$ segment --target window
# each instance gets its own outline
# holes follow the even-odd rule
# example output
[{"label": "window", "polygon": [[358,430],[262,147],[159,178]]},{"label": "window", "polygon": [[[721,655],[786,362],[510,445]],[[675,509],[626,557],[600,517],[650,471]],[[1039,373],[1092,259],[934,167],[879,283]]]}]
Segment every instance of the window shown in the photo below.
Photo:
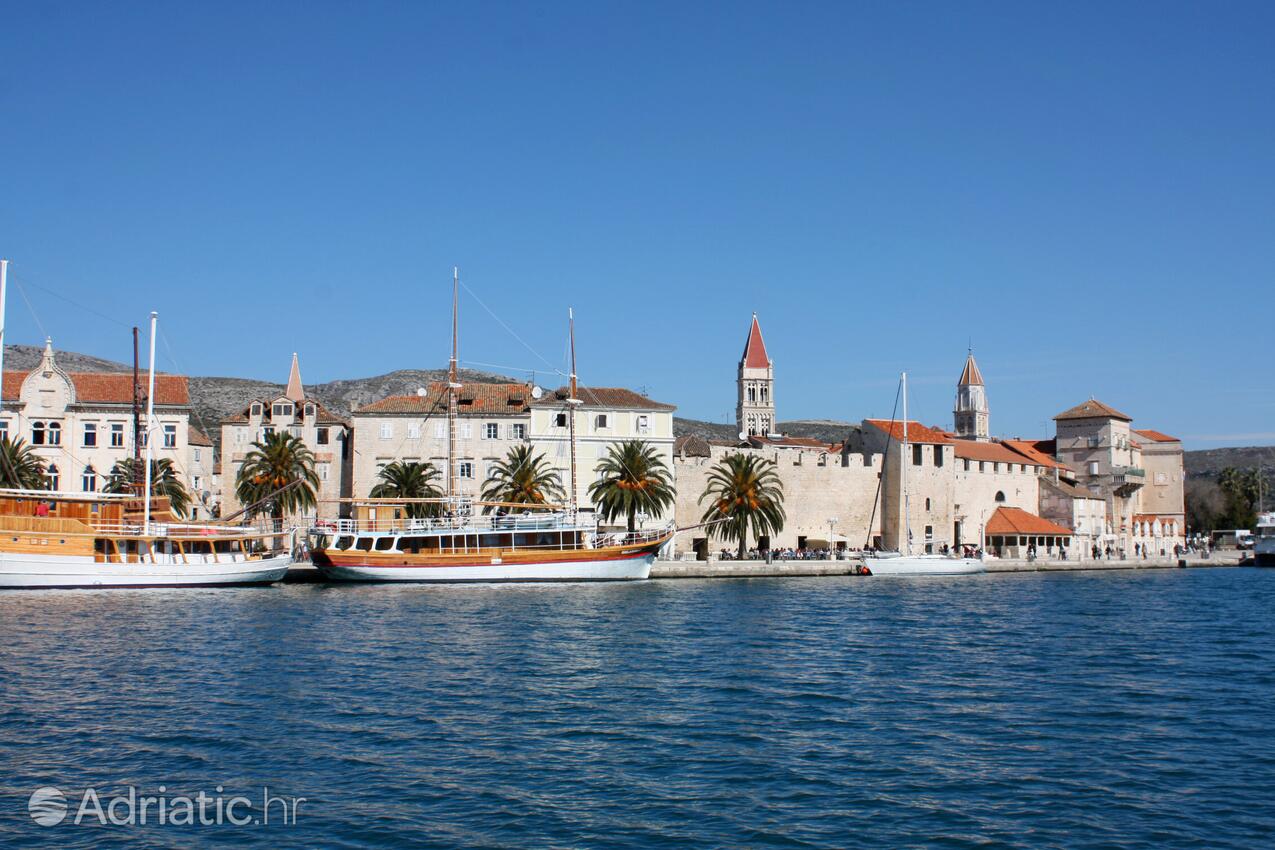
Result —
[{"label": "window", "polygon": [[330,464],[326,463],[321,463],[316,465],[320,481],[329,481],[329,470]]},{"label": "window", "polygon": [[192,477],[193,488],[198,491],[202,489],[202,479],[200,475],[196,475]]},{"label": "window", "polygon": [[463,439],[472,439],[472,422],[462,422],[460,425],[460,437]]},{"label": "window", "polygon": [[83,437],[83,447],[95,447],[97,444],[97,427],[96,423],[89,422],[84,424]]},{"label": "window", "polygon": [[971,470],[971,464],[969,459],[963,459],[963,471],[968,472]]},{"label": "window", "polygon": [[295,424],[288,427],[288,432],[293,436],[299,439],[302,437],[302,426]]},{"label": "window", "polygon": [[554,423],[556,427],[567,427],[567,413],[556,413]]},{"label": "window", "polygon": [[607,429],[610,427],[609,422],[609,414],[595,414],[594,425],[596,429]]},{"label": "window", "polygon": [[926,497],[925,502],[925,509],[928,513],[931,509],[931,499]]},{"label": "window", "polygon": [[31,445],[44,445],[46,442],[46,430],[44,421],[33,421],[31,427]]},{"label": "window", "polygon": [[0,436],[1,436],[7,439],[9,435],[8,422],[7,420],[0,420]]},{"label": "window", "polygon": [[484,427],[484,438],[491,440],[499,439],[499,435],[500,427],[498,423],[486,423]]},{"label": "window", "polygon": [[978,470],[981,473],[986,471],[986,463],[983,461],[979,461],[979,465]]},{"label": "window", "polygon": [[937,468],[942,468],[944,461],[944,450],[943,446],[937,445],[934,448],[934,466]]},{"label": "window", "polygon": [[517,440],[522,440],[526,439],[526,428],[525,424],[520,423],[511,424],[511,438]]},{"label": "window", "polygon": [[419,423],[409,422],[407,428],[407,435],[409,439],[420,439],[420,427]]},{"label": "window", "polygon": [[163,424],[163,448],[175,448],[177,443],[177,426],[174,424]]},{"label": "window", "polygon": [[458,465],[458,477],[462,479],[474,479],[474,465],[472,461],[460,461]]},{"label": "window", "polygon": [[439,421],[435,423],[434,435],[435,439],[444,439],[447,434],[447,423],[444,421]]},{"label": "window", "polygon": [[313,419],[316,414],[316,409],[315,405],[311,403],[306,403],[304,410],[306,419]]},{"label": "window", "polygon": [[760,399],[763,404],[768,403],[768,386],[764,384],[760,388]]},{"label": "window", "polygon": [[385,440],[391,439],[393,435],[393,427],[391,423],[384,422],[379,425],[379,433],[380,439]]},{"label": "window", "polygon": [[639,434],[648,434],[650,429],[649,422],[649,416],[644,414],[637,415],[636,424],[636,429]]},{"label": "window", "polygon": [[326,427],[319,427],[316,432],[316,441],[318,445],[329,445],[329,429]]},{"label": "window", "polygon": [[294,408],[292,404],[284,403],[275,403],[272,408],[272,417],[292,417],[294,413]]},{"label": "window", "polygon": [[200,448],[197,447],[193,449],[193,457],[195,462],[197,463],[201,462],[201,457],[202,453]]},{"label": "window", "polygon": [[141,430],[138,435],[139,445],[141,448],[145,448],[148,444],[149,440],[149,433],[145,430]]},{"label": "window", "polygon": [[81,485],[84,492],[95,492],[97,488],[97,478],[94,466],[90,465],[83,470]]},{"label": "window", "polygon": [[125,443],[124,438],[124,423],[116,422],[110,424],[110,447],[117,448],[123,447]]},{"label": "window", "polygon": [[50,490],[58,490],[60,481],[59,471],[56,465],[51,463],[47,468],[46,473],[48,484]]},{"label": "window", "polygon": [[999,503],[1003,503],[1006,499],[1005,495],[1003,491],[998,491],[995,495],[994,500]]},{"label": "window", "polygon": [[252,417],[258,417],[262,415],[262,411],[263,409],[261,403],[256,402],[251,405],[250,412]]},{"label": "window", "polygon": [[747,398],[748,402],[755,403],[757,399],[756,385],[750,384],[747,387]]},{"label": "window", "polygon": [[61,424],[57,422],[49,422],[47,427],[48,433],[48,444],[54,446],[61,445]]},{"label": "window", "polygon": [[262,429],[262,439],[264,440],[269,438],[273,436],[275,432],[275,428],[268,426]]},{"label": "window", "polygon": [[922,465],[922,460],[923,456],[922,447],[919,443],[912,446],[912,463],[914,466],[918,466]]}]

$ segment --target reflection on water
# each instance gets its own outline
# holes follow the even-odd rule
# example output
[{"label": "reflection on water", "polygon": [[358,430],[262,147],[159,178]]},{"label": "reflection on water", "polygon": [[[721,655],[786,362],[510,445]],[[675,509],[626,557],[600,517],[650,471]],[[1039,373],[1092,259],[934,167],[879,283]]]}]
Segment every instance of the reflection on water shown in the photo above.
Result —
[{"label": "reflection on water", "polygon": [[[23,592],[0,594],[1,844],[71,847],[236,845],[580,847],[937,845],[1262,847],[1275,829],[1268,791],[1275,782],[1275,747],[1270,729],[1275,688],[1275,571],[1201,570],[910,580],[834,578],[534,586],[290,586],[265,589]],[[40,784],[75,789],[137,785],[142,792],[167,789],[272,789],[307,799],[292,827],[40,828],[26,815],[27,796]]]}]

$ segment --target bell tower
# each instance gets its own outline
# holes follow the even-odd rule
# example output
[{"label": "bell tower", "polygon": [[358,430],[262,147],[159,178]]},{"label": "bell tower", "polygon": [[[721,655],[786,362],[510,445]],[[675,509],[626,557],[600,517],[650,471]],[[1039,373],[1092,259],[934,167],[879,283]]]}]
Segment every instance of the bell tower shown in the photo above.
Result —
[{"label": "bell tower", "polygon": [[956,435],[960,438],[984,441],[989,440],[989,412],[984,381],[971,350],[968,354],[966,364],[958,382],[954,412],[954,422]]},{"label": "bell tower", "polygon": [[768,357],[756,313],[753,313],[745,348],[738,367],[737,382],[738,397],[737,408],[737,424],[740,432],[749,436],[770,434],[776,431],[776,424],[773,379],[773,363]]}]

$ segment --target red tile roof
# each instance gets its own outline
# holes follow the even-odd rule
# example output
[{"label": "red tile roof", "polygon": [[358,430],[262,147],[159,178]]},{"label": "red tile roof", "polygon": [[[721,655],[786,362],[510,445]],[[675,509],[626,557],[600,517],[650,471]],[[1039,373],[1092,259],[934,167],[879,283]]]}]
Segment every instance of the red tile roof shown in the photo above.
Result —
[{"label": "red tile roof", "polygon": [[[516,383],[499,384],[474,382],[464,384],[458,392],[458,407],[460,415],[485,414],[520,414],[528,411],[531,397],[530,388],[526,384]],[[442,382],[431,382],[425,395],[407,395],[391,396],[360,407],[354,414],[374,414],[381,413],[404,414],[408,413],[429,414],[446,414],[447,408],[446,384]]]},{"label": "red tile roof", "polygon": [[1158,431],[1149,429],[1131,429],[1137,434],[1145,438],[1154,442],[1181,442],[1178,438],[1173,437]]},{"label": "red tile roof", "polygon": [[952,442],[955,447],[955,456],[959,459],[1008,463],[1013,464],[1037,464],[1036,460],[1029,458],[998,443],[959,439]]},{"label": "red tile roof", "polygon": [[1034,440],[1003,440],[1002,444],[1013,451],[1023,455],[1035,463],[1046,468],[1065,470],[1069,469],[1066,465],[1059,462],[1052,456],[1056,441]]},{"label": "red tile roof", "polygon": [[[75,390],[77,404],[131,404],[133,396],[132,377],[130,373],[109,373],[67,372]],[[188,383],[186,376],[170,375],[156,375],[155,403],[160,405],[189,406],[190,402]],[[3,376],[2,392],[4,401],[15,401],[19,399],[21,386],[29,372],[6,371]],[[141,382],[142,396],[144,400],[147,387],[145,377]]]},{"label": "red tile roof", "polygon": [[1073,407],[1055,416],[1053,420],[1091,419],[1095,418],[1104,419],[1116,419],[1131,422],[1133,418],[1095,399],[1089,400]]},{"label": "red tile roof", "polygon": [[193,446],[212,447],[213,443],[205,434],[194,426],[190,426],[188,432],[188,443]]},{"label": "red tile roof", "polygon": [[742,365],[748,368],[757,368],[764,369],[769,367],[771,362],[766,351],[759,324],[755,312],[752,319],[744,353],[741,359]]},{"label": "red tile roof", "polygon": [[987,522],[985,531],[986,535],[1025,535],[1072,536],[1074,531],[1018,508],[1006,507],[1002,506],[996,509]]},{"label": "red tile roof", "polygon": [[[586,406],[619,409],[638,409],[668,411],[676,410],[676,406],[655,401],[639,393],[625,388],[609,387],[595,387],[577,386],[577,396]],[[569,397],[569,388],[564,386],[548,393],[535,405],[559,405]]]},{"label": "red tile roof", "polygon": [[755,435],[748,438],[749,442],[755,446],[787,447],[817,449],[823,451],[833,451],[837,446],[813,438],[799,437],[774,437]]},{"label": "red tile roof", "polygon": [[971,352],[969,352],[966,363],[957,385],[984,385],[984,380]]},{"label": "red tile roof", "polygon": [[[909,421],[908,426],[908,440],[912,443],[939,444],[949,444],[954,441],[942,430],[925,426],[915,421]],[[895,420],[866,419],[866,423],[890,435],[893,440],[899,442],[903,441],[903,422]]]}]

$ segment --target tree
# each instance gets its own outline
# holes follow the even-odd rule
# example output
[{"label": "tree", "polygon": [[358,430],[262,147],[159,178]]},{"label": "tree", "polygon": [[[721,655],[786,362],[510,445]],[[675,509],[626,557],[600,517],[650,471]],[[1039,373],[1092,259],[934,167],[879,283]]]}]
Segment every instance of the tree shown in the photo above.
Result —
[{"label": "tree", "polygon": [[238,472],[236,482],[236,493],[240,503],[246,506],[270,499],[271,516],[280,521],[286,514],[297,513],[315,507],[317,503],[316,493],[320,486],[313,454],[298,437],[284,431],[266,434],[263,440],[253,443]]},{"label": "tree", "polygon": [[42,460],[35,452],[21,437],[11,441],[7,435],[0,435],[0,487],[35,490],[48,488],[48,482]]},{"label": "tree", "polygon": [[1224,514],[1218,519],[1227,528],[1252,528],[1256,520],[1256,508],[1261,486],[1260,474],[1257,469],[1239,470],[1233,467],[1227,467],[1219,473],[1218,485],[1225,497],[1226,507]]},{"label": "tree", "polygon": [[[442,497],[442,492],[434,483],[440,476],[439,470],[430,462],[395,461],[382,468],[378,473],[379,483],[372,488],[369,494],[372,498],[425,499]],[[408,517],[418,518],[438,512],[440,506],[410,501],[406,506]]]},{"label": "tree", "polygon": [[491,473],[484,483],[481,498],[486,501],[501,502],[523,505],[541,505],[566,498],[558,471],[548,468],[548,462],[544,454],[534,454],[532,448],[526,445],[517,445],[512,448],[504,459],[493,464]]},{"label": "tree", "polygon": [[[185,516],[192,499],[191,495],[180,478],[172,460],[166,458],[151,460],[151,496],[167,496],[173,515]],[[126,493],[141,492],[141,486],[134,490],[134,481],[143,482],[143,477],[139,473],[144,462],[133,458],[128,458],[116,462],[112,468],[103,489],[108,493]]]},{"label": "tree", "polygon": [[776,534],[782,530],[786,517],[782,506],[783,496],[782,482],[773,461],[741,453],[724,456],[709,472],[706,488],[698,502],[710,501],[701,521],[710,524],[709,533],[726,541],[737,541],[739,559],[744,559],[751,527],[753,538]]},{"label": "tree", "polygon": [[656,449],[643,441],[634,439],[610,446],[607,457],[600,460],[595,470],[602,476],[589,486],[589,496],[603,519],[609,522],[620,516],[626,516],[628,532],[633,532],[636,527],[635,521],[638,511],[657,516],[674,503],[675,494],[668,469]]}]

